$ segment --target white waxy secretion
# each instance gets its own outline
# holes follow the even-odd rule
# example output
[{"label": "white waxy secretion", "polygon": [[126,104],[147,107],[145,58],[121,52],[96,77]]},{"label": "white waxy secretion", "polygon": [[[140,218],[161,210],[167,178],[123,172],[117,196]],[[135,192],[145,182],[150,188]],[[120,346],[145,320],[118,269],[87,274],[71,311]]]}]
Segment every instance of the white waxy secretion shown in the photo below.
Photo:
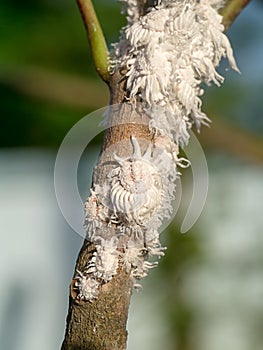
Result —
[{"label": "white waxy secretion", "polygon": [[[234,70],[238,71],[229,40],[225,34],[221,16],[217,11],[223,4],[223,0],[156,0],[154,8],[149,8],[147,14],[141,17],[137,0],[119,0],[126,5],[128,25],[124,28],[122,37],[119,43],[115,44],[111,62],[112,71],[122,68],[126,69],[126,87],[128,102],[138,102],[150,119],[149,128],[152,133],[153,143],[143,154],[139,143],[135,137],[131,137],[133,152],[130,156],[123,158],[114,154],[115,165],[109,174],[106,185],[95,184],[85,205],[85,222],[88,240],[94,244],[95,250],[84,271],[77,273],[75,286],[79,299],[92,301],[98,297],[100,285],[109,281],[117,274],[119,266],[124,268],[134,281],[145,277],[150,269],[156,266],[157,262],[148,262],[149,256],[162,257],[165,249],[160,244],[158,230],[165,218],[170,218],[173,209],[172,202],[175,197],[176,186],[175,182],[179,175],[178,167],[185,167],[190,164],[186,159],[178,158],[179,147],[188,143],[189,131],[194,123],[199,131],[201,124],[208,125],[209,118],[201,111],[202,103],[201,97],[205,91],[201,88],[201,83],[221,85],[225,79],[216,71],[222,57],[226,57]],[[112,230],[114,237],[109,232],[109,226],[116,226],[116,230]]]},{"label": "white waxy secretion", "polygon": [[151,161],[151,148],[149,147],[143,156],[141,153],[140,146],[137,140],[132,136],[131,141],[134,149],[133,156],[123,159],[115,155],[114,157],[118,165],[110,174],[111,182],[111,186],[110,195],[112,207],[115,215],[127,225],[145,225],[154,212],[160,204],[162,191],[161,178],[156,168]]},{"label": "white waxy secretion", "polygon": [[74,286],[75,288],[78,292],[78,299],[83,300],[91,301],[97,298],[98,296],[98,291],[99,283],[96,279],[85,274],[77,270],[77,274],[75,278],[77,279],[77,280]]},{"label": "white waxy secretion", "polygon": [[[212,82],[218,86],[225,80],[216,70],[222,57],[226,57],[231,67],[239,73],[230,43],[224,32],[224,27],[222,23],[222,17],[217,10],[225,3],[220,0],[203,0],[195,1],[191,0],[181,1],[157,1],[158,5],[134,23],[129,25],[124,32],[124,36],[119,44],[115,46],[115,58],[112,65],[116,68],[127,66],[127,89],[131,101],[139,99],[146,112],[152,120],[151,125],[157,131],[173,136],[176,143],[187,144],[189,137],[188,131],[194,123],[198,129],[209,121],[207,117],[201,110],[202,102],[200,98],[203,92],[199,85],[204,82],[208,85]],[[155,113],[156,105],[162,108],[162,115]],[[174,120],[166,115],[172,113]]]}]

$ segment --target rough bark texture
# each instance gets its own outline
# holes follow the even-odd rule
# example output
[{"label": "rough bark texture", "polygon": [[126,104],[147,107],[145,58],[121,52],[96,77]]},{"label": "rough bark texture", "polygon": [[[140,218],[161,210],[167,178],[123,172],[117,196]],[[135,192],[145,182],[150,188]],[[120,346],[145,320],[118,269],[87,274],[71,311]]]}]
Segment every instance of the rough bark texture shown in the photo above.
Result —
[{"label": "rough bark texture", "polygon": [[[67,327],[64,341],[62,345],[62,350],[126,350],[127,337],[126,324],[128,315],[128,311],[132,289],[132,282],[128,273],[121,268],[117,274],[112,280],[101,287],[100,293],[98,299],[92,302],[80,301],[76,299],[77,295],[74,289],[75,280],[73,279],[70,286],[69,311],[67,318]],[[111,83],[111,103],[113,106],[110,111],[109,119],[111,119],[114,126],[111,127],[106,131],[101,156],[94,170],[93,181],[98,184],[103,184],[105,178],[109,172],[111,166],[113,153],[115,152],[120,156],[129,156],[132,152],[132,148],[130,142],[126,143],[120,148],[118,142],[125,140],[129,140],[131,135],[149,141],[151,137],[148,128],[148,117],[135,111],[132,105],[123,103],[120,107],[119,103],[124,102],[125,93],[124,88],[120,73],[116,73],[112,78]],[[77,260],[75,271],[80,270],[82,272],[87,262],[91,257],[94,246],[85,240]],[[114,227],[107,228],[114,231]],[[115,109],[113,104],[118,104]]]},{"label": "rough bark texture", "polygon": [[[131,281],[129,275],[123,271],[120,271],[119,274],[108,283],[102,286],[99,298],[92,303],[77,300],[73,287],[75,280],[71,281],[70,294],[69,311],[67,319],[67,325],[66,336],[61,349],[81,350],[109,349],[108,350],[126,349],[126,340],[127,336],[126,325],[129,305],[131,292]],[[86,241],[85,241],[79,255],[78,260],[76,265],[76,269],[83,269],[90,257],[93,247]]]}]

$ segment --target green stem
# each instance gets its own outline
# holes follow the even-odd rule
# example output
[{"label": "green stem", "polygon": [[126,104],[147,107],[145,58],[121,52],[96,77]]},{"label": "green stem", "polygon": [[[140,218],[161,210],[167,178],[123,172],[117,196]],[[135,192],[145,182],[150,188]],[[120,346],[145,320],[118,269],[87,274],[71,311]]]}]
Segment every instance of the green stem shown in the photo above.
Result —
[{"label": "green stem", "polygon": [[108,82],[110,77],[109,72],[109,55],[103,32],[97,17],[91,0],[77,0],[78,5],[84,22],[88,37],[93,58],[97,72],[102,79],[106,82]]},{"label": "green stem", "polygon": [[250,1],[251,0],[227,0],[226,4],[220,12],[223,17],[223,23],[225,27],[225,31],[228,29],[235,19],[243,9]]}]

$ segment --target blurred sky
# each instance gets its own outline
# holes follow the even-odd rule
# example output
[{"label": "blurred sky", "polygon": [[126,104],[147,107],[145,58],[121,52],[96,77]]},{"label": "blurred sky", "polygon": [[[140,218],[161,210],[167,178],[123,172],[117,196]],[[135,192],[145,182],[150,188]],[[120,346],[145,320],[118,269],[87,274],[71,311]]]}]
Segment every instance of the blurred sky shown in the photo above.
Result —
[{"label": "blurred sky", "polygon": [[[68,0],[60,1],[42,0],[34,1],[2,0],[0,6],[0,92],[1,96],[0,113],[1,122],[0,135],[0,254],[1,258],[0,275],[3,282],[0,291],[0,350],[58,350],[63,337],[68,297],[68,284],[71,279],[77,254],[83,239],[69,228],[57,206],[53,185],[53,171],[57,149],[69,129],[84,115],[107,104],[108,94],[106,87],[97,79],[91,60],[84,29],[75,2]],[[227,78],[221,89],[214,87],[208,88],[204,100],[204,107],[213,122],[210,129],[203,128],[199,137],[207,156],[210,178],[209,193],[205,209],[196,226],[186,235],[178,234],[178,226],[175,222],[163,236],[163,241],[168,247],[166,255],[143,283],[145,289],[133,297],[129,319],[129,349],[160,350],[220,350],[224,348],[234,350],[261,350],[263,346],[262,331],[263,320],[262,299],[263,295],[262,272],[263,265],[262,252],[263,147],[262,93],[263,89],[263,1],[252,0],[228,32],[242,75],[226,70],[227,64],[223,63],[221,69]],[[120,6],[114,0],[94,1],[109,43],[117,40],[119,29],[125,20],[119,15]],[[87,195],[92,168],[97,150],[90,148],[80,166],[79,183],[83,196]],[[99,137],[94,143],[101,142]]]}]

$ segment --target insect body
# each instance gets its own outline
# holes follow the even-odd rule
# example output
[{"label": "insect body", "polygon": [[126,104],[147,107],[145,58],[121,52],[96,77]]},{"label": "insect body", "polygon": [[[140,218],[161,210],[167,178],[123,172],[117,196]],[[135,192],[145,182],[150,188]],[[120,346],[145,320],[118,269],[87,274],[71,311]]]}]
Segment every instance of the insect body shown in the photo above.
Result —
[{"label": "insect body", "polygon": [[143,156],[142,155],[138,142],[133,136],[131,140],[134,149],[134,153],[130,158],[123,159],[115,155],[115,159],[119,166],[113,170],[110,175],[112,179],[110,195],[112,206],[114,213],[120,220],[130,225],[145,225],[155,211],[160,206],[162,189],[161,178],[155,166],[150,162],[151,154],[151,150],[149,147]]}]

